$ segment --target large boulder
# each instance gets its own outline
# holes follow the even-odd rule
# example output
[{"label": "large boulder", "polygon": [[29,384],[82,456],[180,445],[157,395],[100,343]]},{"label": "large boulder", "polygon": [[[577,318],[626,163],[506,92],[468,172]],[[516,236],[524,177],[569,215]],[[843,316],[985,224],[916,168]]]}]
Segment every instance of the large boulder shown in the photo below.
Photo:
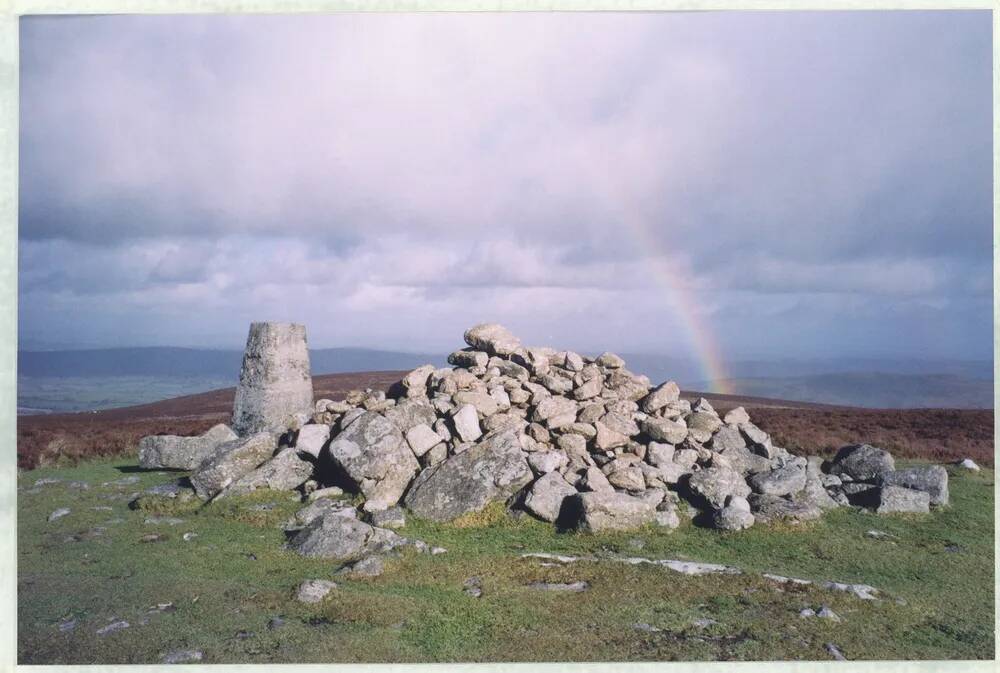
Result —
[{"label": "large boulder", "polygon": [[744,498],[736,496],[728,497],[726,506],[721,509],[716,511],[713,516],[713,525],[717,528],[723,530],[742,530],[750,527],[755,523],[755,518],[751,511],[748,501]]},{"label": "large boulder", "polygon": [[239,385],[235,394],[232,426],[237,435],[244,436],[259,432],[281,433],[288,429],[290,419],[297,414],[311,415],[313,411],[313,392],[305,327],[299,324],[266,322],[251,323],[243,359]]},{"label": "large boulder", "polygon": [[387,509],[399,501],[419,467],[417,460],[398,427],[379,413],[369,411],[362,414],[330,442],[328,451],[330,460],[353,482],[366,498],[364,509],[369,512]]},{"label": "large boulder", "polygon": [[807,459],[805,486],[802,491],[793,496],[793,500],[822,509],[831,509],[840,506],[839,502],[831,497],[825,486],[824,480],[830,481],[830,483],[839,485],[840,481],[837,477],[823,474],[821,470],[822,460],[819,456],[812,456]]},{"label": "large boulder", "polygon": [[754,493],[748,499],[757,522],[762,523],[769,523],[774,521],[781,520],[791,523],[798,523],[817,519],[822,516],[822,510],[817,506],[804,502],[797,502],[778,496]]},{"label": "large boulder", "polygon": [[623,493],[597,491],[578,494],[575,498],[574,506],[578,514],[577,526],[581,531],[598,532],[612,530],[629,530],[638,528],[655,520],[657,503],[652,499],[631,496]]},{"label": "large boulder", "polygon": [[543,520],[553,522],[558,518],[565,499],[577,494],[577,490],[572,486],[557,472],[549,472],[534,482],[527,494],[524,501],[525,508]]},{"label": "large boulder", "polygon": [[139,466],[147,469],[170,469],[193,470],[222,443],[237,439],[237,435],[226,424],[217,424],[201,435],[191,437],[168,435],[158,435],[143,437],[139,444]]},{"label": "large boulder", "polygon": [[947,470],[938,464],[932,466],[907,468],[884,473],[881,480],[882,485],[893,485],[928,493],[930,505],[947,505],[949,501],[948,476]]},{"label": "large boulder", "polygon": [[642,399],[641,406],[642,410],[648,413],[653,413],[673,402],[677,401],[680,396],[680,390],[678,385],[672,381],[667,381],[652,390]]},{"label": "large boulder", "polygon": [[464,334],[464,339],[468,345],[478,350],[483,351],[495,356],[510,356],[522,346],[520,340],[504,327],[498,324],[479,324],[468,329]]},{"label": "large boulder", "polygon": [[282,490],[293,490],[312,477],[314,467],[313,463],[301,458],[297,449],[293,448],[285,448],[275,456],[249,473],[238,479],[229,486],[219,495],[236,495],[248,493],[259,489]]},{"label": "large boulder", "polygon": [[330,426],[323,424],[310,424],[302,427],[298,432],[295,443],[295,448],[301,453],[310,455],[314,458],[318,458],[329,439],[331,429]]},{"label": "large boulder", "polygon": [[929,513],[930,496],[928,492],[892,485],[883,485],[879,491],[879,502],[875,512],[880,514],[891,513]]},{"label": "large boulder", "polygon": [[739,473],[730,468],[714,466],[691,474],[687,484],[688,488],[696,498],[704,501],[714,509],[720,509],[725,506],[727,499],[731,496],[747,497],[752,491]]},{"label": "large boulder", "polygon": [[344,562],[356,561],[373,554],[386,553],[407,544],[407,540],[391,530],[374,527],[360,520],[332,512],[328,512],[316,518],[294,535],[288,544],[289,548],[304,556],[321,558]]},{"label": "large boulder", "polygon": [[875,480],[894,470],[894,461],[892,456],[885,450],[866,444],[850,445],[842,447],[831,462],[829,473],[837,475],[849,475],[853,480],[862,481]]},{"label": "large boulder", "polygon": [[190,478],[191,483],[199,497],[210,498],[252,471],[271,457],[276,447],[275,437],[265,431],[218,445],[213,453],[204,459]]},{"label": "large boulder", "polygon": [[468,449],[434,466],[424,470],[414,482],[405,499],[406,506],[418,516],[438,522],[449,521],[469,512],[480,511],[490,502],[510,497],[530,482],[533,475],[522,450],[518,432],[512,428],[495,432]]},{"label": "large boulder", "polygon": [[792,463],[767,472],[761,472],[753,475],[748,479],[748,483],[755,492],[763,494],[779,496],[787,495],[799,492],[805,487],[807,479],[806,468],[800,464]]}]

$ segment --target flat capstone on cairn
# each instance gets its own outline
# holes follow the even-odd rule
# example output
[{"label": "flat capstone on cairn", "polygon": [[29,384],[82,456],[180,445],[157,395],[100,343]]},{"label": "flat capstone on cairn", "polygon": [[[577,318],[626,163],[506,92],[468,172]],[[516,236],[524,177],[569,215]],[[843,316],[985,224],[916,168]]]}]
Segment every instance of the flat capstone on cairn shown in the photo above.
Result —
[{"label": "flat capstone on cairn", "polygon": [[[193,470],[189,481],[196,497],[210,499],[262,489],[297,490],[308,504],[289,522],[290,548],[302,554],[358,564],[358,573],[381,565],[371,559],[395,554],[406,545],[431,552],[424,543],[403,537],[390,528],[404,527],[406,514],[447,523],[498,501],[565,529],[595,532],[653,526],[671,530],[686,515],[696,524],[734,531],[779,521],[795,523],[819,518],[825,510],[846,506],[870,508],[878,513],[923,513],[948,503],[948,472],[940,465],[896,470],[891,454],[868,444],[844,446],[832,460],[795,455],[775,444],[741,406],[720,415],[706,399],[685,400],[672,380],[653,386],[648,378],[629,371],[621,357],[609,352],[595,357],[543,347],[526,347],[500,324],[479,324],[464,332],[467,347],[448,355],[449,368],[425,365],[410,372],[388,391],[351,390],[343,401],[313,400],[303,326],[256,322],[251,326],[231,428],[220,424],[199,437],[146,437],[139,445],[143,467]],[[343,499],[342,494],[362,496],[360,508]]]}]

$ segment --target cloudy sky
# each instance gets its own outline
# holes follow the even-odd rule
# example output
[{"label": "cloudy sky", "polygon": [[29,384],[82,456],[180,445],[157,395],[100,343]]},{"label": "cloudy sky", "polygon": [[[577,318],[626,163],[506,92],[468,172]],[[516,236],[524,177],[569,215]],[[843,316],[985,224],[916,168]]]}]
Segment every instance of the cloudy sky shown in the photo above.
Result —
[{"label": "cloudy sky", "polygon": [[501,321],[533,344],[730,359],[748,357],[899,356],[989,358],[992,352],[991,26],[989,12],[247,16],[26,18],[21,26],[20,323],[22,347],[144,345],[240,347],[251,319],[304,321],[313,346],[349,345],[444,352],[460,344],[462,329],[479,321]]}]

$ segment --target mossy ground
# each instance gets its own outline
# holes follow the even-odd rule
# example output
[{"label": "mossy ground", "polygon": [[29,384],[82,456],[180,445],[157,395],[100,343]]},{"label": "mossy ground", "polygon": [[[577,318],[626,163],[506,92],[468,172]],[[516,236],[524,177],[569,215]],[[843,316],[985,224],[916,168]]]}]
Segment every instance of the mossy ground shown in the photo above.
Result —
[{"label": "mossy ground", "polygon": [[[824,644],[834,642],[849,659],[990,659],[994,652],[993,472],[951,474],[952,505],[927,516],[883,516],[843,509],[807,526],[756,527],[740,533],[721,533],[684,524],[677,530],[598,535],[563,533],[530,518],[513,519],[495,508],[447,526],[411,520],[401,533],[448,549],[440,555],[410,553],[389,562],[382,577],[365,580],[336,577],[337,564],[284,552],[281,525],[300,505],[289,493],[259,493],[247,498],[131,510],[129,495],[173,478],[177,474],[134,471],[133,462],[120,459],[88,462],[77,467],[23,472],[18,479],[18,659],[23,664],[157,663],[166,651],[194,648],[204,652],[204,663],[329,662],[706,660],[831,659]],[[546,567],[519,554],[543,552],[687,559],[736,565],[750,572],[744,575],[688,577],[660,567],[601,561]],[[789,589],[759,577],[761,571],[814,579],[867,583],[881,589],[886,599],[875,603],[815,586]],[[294,601],[294,588],[308,578],[333,578],[339,585],[328,601],[310,606]],[[528,587],[533,581],[587,581],[591,588],[583,593],[543,592]],[[828,605],[843,621],[799,617],[801,608]],[[129,628],[101,637],[95,631],[118,618],[130,622]],[[464,580],[480,577],[483,597],[474,599],[463,591]],[[145,524],[150,516],[183,518],[183,524]],[[71,514],[48,523],[47,516],[58,507],[70,507]],[[133,474],[138,484],[101,486]],[[895,536],[880,540],[865,536],[872,528]],[[59,477],[60,483],[34,487],[36,479]],[[73,631],[58,630],[67,617],[78,621]],[[152,531],[164,536],[160,542],[141,542]],[[716,622],[702,628],[693,622],[704,617]],[[72,480],[88,482],[87,490],[69,486]],[[277,616],[285,621],[278,629],[267,626]],[[652,632],[635,628],[641,623],[660,629]],[[150,609],[171,602],[166,612]]]}]

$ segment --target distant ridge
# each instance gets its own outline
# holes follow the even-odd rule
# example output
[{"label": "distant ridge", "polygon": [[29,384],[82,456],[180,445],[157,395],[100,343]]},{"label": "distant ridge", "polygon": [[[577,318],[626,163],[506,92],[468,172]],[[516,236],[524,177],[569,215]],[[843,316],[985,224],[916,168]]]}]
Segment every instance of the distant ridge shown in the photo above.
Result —
[{"label": "distant ridge", "polygon": [[[125,348],[50,351],[18,351],[18,375],[34,377],[190,376],[231,379],[235,383],[238,379],[242,358],[242,350],[217,350],[171,347],[135,347]],[[442,355],[398,352],[348,347],[310,350],[312,373],[319,374],[411,369],[427,363],[443,366],[446,358]]]}]

